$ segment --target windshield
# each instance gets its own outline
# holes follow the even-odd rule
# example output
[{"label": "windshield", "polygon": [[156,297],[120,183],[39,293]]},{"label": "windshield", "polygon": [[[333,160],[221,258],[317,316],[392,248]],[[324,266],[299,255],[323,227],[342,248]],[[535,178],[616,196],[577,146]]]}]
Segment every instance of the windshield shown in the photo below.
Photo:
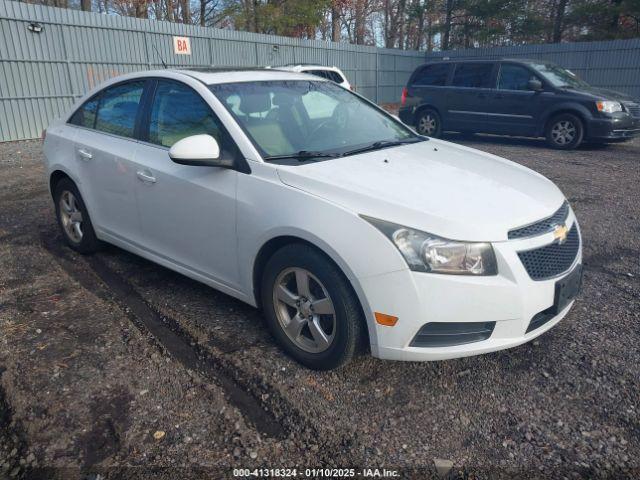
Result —
[{"label": "windshield", "polygon": [[289,81],[260,81],[210,85],[210,89],[232,114],[264,158],[290,156],[310,158],[344,154],[362,147],[383,148],[391,142],[420,141],[419,137],[400,123],[349,91],[333,83],[324,81],[293,80]]},{"label": "windshield", "polygon": [[588,86],[588,84],[569,71],[555,64],[540,64],[534,63],[530,65],[555,87],[575,87],[575,88]]}]

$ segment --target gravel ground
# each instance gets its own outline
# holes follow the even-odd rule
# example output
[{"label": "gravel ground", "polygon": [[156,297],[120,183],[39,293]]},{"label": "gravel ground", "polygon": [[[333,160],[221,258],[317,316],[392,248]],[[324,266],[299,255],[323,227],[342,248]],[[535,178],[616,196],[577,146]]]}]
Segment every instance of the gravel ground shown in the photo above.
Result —
[{"label": "gravel ground", "polygon": [[626,478],[640,475],[640,328],[640,206],[640,141],[604,147],[589,146],[563,153],[546,149],[540,140],[450,135],[447,139],[503,156],[539,171],[557,183],[572,203],[583,229],[585,274],[584,290],[572,311],[559,325],[530,344],[484,356],[433,363],[398,363],[361,357],[337,372],[318,373],[303,369],[280,352],[266,330],[259,312],[221,293],[111,246],[92,257],[81,257],[62,246],[44,182],[40,142],[0,143],[0,478],[118,478],[228,478],[235,467],[342,467],[399,469],[403,478],[436,478],[436,465],[452,463],[449,478]]}]

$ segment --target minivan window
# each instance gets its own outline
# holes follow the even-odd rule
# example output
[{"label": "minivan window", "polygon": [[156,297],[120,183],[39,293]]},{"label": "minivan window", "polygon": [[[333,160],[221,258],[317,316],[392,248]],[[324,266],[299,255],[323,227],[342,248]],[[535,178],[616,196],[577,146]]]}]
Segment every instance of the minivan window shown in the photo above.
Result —
[{"label": "minivan window", "polygon": [[510,64],[502,64],[500,70],[500,74],[498,84],[498,89],[511,90],[529,90],[528,84],[529,80],[535,77],[528,69],[520,65]]},{"label": "minivan window", "polygon": [[96,113],[98,105],[99,100],[98,96],[95,96],[89,100],[82,105],[73,115],[69,121],[71,124],[84,127],[93,129],[95,127],[95,123]]},{"label": "minivan window", "polygon": [[456,66],[452,82],[453,86],[461,87],[480,88],[491,88],[491,83],[493,67],[493,63],[461,63]]},{"label": "minivan window", "polygon": [[450,64],[431,64],[433,65],[428,65],[419,70],[413,80],[412,84],[419,86],[442,86],[446,85],[450,67]]},{"label": "minivan window", "polygon": [[104,132],[126,137],[133,137],[136,117],[140,100],[143,92],[144,85],[144,81],[137,81],[117,85],[106,89],[100,96],[99,104],[95,126],[96,129]]},{"label": "minivan window", "polygon": [[149,142],[166,147],[170,147],[179,140],[189,136],[200,134],[207,134],[213,136],[221,146],[222,142],[221,127],[218,120],[210,108],[199,94],[186,85],[177,82],[167,81],[159,81],[156,90],[151,110],[149,129]]},{"label": "minivan window", "polygon": [[555,64],[551,64],[531,63],[530,65],[555,87],[564,87],[579,88],[588,86],[588,84],[569,71]]}]

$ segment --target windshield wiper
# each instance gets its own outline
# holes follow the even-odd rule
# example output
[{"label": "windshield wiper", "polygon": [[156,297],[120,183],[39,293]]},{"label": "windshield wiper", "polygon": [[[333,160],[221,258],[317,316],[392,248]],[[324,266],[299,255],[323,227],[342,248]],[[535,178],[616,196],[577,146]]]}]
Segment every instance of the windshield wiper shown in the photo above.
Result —
[{"label": "windshield wiper", "polygon": [[383,141],[377,141],[367,146],[347,151],[341,154],[341,156],[347,156],[370,151],[407,144],[416,143],[427,140],[426,138],[418,137],[414,137],[407,139],[403,140]]},{"label": "windshield wiper", "polygon": [[338,154],[324,153],[325,152],[313,151],[302,150],[291,154],[273,155],[264,157],[265,161],[288,159],[297,159],[301,161],[307,160],[313,158],[334,158],[338,156]]}]

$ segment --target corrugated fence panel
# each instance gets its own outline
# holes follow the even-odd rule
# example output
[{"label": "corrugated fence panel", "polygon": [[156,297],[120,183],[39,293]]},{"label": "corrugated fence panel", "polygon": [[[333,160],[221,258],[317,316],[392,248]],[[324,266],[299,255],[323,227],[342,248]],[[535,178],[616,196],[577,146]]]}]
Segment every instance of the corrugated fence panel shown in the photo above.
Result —
[{"label": "corrugated fence panel", "polygon": [[555,62],[572,71],[588,82],[597,87],[612,89],[632,95],[640,98],[640,39],[625,40],[516,46],[504,47],[455,50],[429,53],[426,57],[427,61],[432,61],[443,58],[512,58],[524,58],[537,59]]},{"label": "corrugated fence panel", "polygon": [[[162,59],[170,67],[195,66],[275,66],[294,63],[308,63],[340,67],[360,94],[380,103],[398,102],[401,89],[413,68],[424,61],[424,53],[403,51],[313,40],[305,40],[100,14],[28,4],[9,0],[0,0],[0,142],[38,137],[49,122],[66,111],[76,99],[108,78],[139,70],[162,67]],[[173,51],[173,35],[190,37],[191,55],[175,55]],[[44,27],[40,33],[31,32],[28,28],[33,21]]]}]

